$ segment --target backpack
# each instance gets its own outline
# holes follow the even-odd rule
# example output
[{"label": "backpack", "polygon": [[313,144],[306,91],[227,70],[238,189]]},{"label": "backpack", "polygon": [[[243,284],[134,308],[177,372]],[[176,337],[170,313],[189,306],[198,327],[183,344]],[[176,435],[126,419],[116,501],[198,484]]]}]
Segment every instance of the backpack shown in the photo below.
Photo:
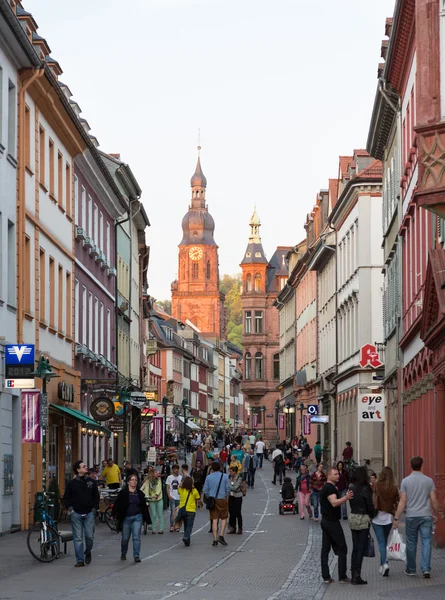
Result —
[{"label": "backpack", "polygon": [[283,455],[281,453],[277,456],[276,456],[274,460],[275,464],[280,465],[282,465],[284,460],[283,457]]}]

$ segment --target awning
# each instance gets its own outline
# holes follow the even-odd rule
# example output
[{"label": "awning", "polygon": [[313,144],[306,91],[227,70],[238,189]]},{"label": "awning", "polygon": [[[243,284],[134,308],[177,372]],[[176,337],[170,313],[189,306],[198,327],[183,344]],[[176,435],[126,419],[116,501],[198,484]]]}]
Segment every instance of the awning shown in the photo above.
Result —
[{"label": "awning", "polygon": [[296,405],[295,404],[296,399],[294,395],[292,393],[281,400],[279,406],[282,407],[286,407],[284,406],[288,403],[292,406]]},{"label": "awning", "polygon": [[[192,421],[188,420],[186,423],[186,426],[190,428],[192,430],[198,430],[202,429],[198,426]],[[184,418],[180,416],[176,417],[183,423],[184,423]]]},{"label": "awning", "polygon": [[111,436],[112,432],[108,429],[100,424],[90,417],[84,413],[80,411],[62,406],[53,404],[49,405],[50,410],[58,411],[71,417],[82,423],[90,428],[93,428],[99,431],[103,431],[107,436]]}]

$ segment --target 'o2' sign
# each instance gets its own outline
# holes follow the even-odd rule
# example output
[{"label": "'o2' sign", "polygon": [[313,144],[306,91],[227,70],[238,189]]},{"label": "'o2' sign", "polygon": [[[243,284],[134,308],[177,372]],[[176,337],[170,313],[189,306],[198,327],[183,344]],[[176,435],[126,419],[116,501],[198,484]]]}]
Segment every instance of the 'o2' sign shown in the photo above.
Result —
[{"label": "'o2' sign", "polygon": [[368,395],[363,395],[359,397],[358,406],[358,420],[361,422],[384,422],[385,418],[385,409],[384,396],[381,394],[370,394]]}]

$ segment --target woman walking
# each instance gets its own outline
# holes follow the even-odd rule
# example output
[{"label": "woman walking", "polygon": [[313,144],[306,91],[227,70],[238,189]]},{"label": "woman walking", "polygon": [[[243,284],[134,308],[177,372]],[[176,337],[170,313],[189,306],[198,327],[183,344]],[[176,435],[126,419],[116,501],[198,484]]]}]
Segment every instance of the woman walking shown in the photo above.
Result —
[{"label": "woman walking", "polygon": [[296,480],[296,489],[298,492],[298,499],[300,515],[301,520],[305,518],[304,507],[306,506],[309,518],[312,518],[312,511],[310,507],[311,485],[311,479],[306,466],[302,465],[300,468],[300,473]]},{"label": "woman walking", "polygon": [[163,534],[164,525],[163,506],[162,481],[157,471],[152,467],[150,466],[147,477],[142,484],[141,489],[145,496],[148,500],[150,513],[152,524],[152,534],[156,534],[156,527],[157,521],[159,521],[158,530],[158,534]]},{"label": "woman walking", "polygon": [[366,467],[358,467],[355,471],[352,479],[350,488],[355,496],[349,500],[351,512],[349,516],[349,522],[351,529],[353,543],[353,547],[351,559],[351,584],[356,585],[362,585],[368,583],[361,578],[361,570],[363,560],[368,543],[368,538],[371,521],[375,515],[375,511],[372,499],[372,494]]},{"label": "woman walking", "polygon": [[[349,482],[349,475],[347,471],[345,471],[344,464],[342,460],[337,463],[337,469],[339,473],[339,478],[337,486],[337,489],[340,495],[340,498],[343,498],[346,494],[348,488]],[[341,515],[344,520],[347,520],[347,504],[346,502],[341,505]]]},{"label": "woman walking", "polygon": [[315,472],[311,474],[311,481],[312,493],[311,498],[314,509],[314,520],[318,521],[319,517],[320,493],[323,487],[327,481],[327,477],[323,469],[323,464],[319,463]]},{"label": "woman walking", "polygon": [[205,478],[205,472],[200,461],[197,460],[194,467],[191,472],[191,476],[194,482],[194,486],[197,490],[201,496]]},{"label": "woman walking", "polygon": [[[234,533],[242,534],[243,526],[242,516],[241,512],[243,495],[242,490],[242,478],[238,473],[238,469],[235,465],[230,468],[230,484],[229,507],[229,527],[228,534],[236,534]],[[238,523],[238,531],[235,529]]]},{"label": "woman walking", "polygon": [[138,481],[137,475],[131,475],[127,481],[127,485],[119,492],[112,510],[112,516],[117,519],[119,525],[122,529],[121,550],[121,560],[126,560],[130,536],[132,536],[133,542],[133,555],[135,563],[140,563],[140,548],[141,544],[140,539],[142,524],[149,521],[149,515],[143,491],[137,489]]},{"label": "woman walking", "polygon": [[387,541],[392,527],[393,519],[399,500],[399,493],[395,483],[393,471],[390,467],[384,467],[380,473],[374,488],[374,492],[373,496],[374,506],[377,511],[376,515],[372,521],[373,528],[378,542],[380,557],[380,562],[379,573],[387,577],[389,573],[389,566],[387,560]]},{"label": "woman walking", "polygon": [[179,511],[183,508],[185,509],[185,515],[183,519],[184,523],[184,537],[181,539],[186,547],[190,546],[190,539],[196,514],[196,509],[198,502],[200,505],[200,495],[196,488],[194,488],[192,477],[187,477],[183,480],[179,490],[179,498],[180,496]]}]

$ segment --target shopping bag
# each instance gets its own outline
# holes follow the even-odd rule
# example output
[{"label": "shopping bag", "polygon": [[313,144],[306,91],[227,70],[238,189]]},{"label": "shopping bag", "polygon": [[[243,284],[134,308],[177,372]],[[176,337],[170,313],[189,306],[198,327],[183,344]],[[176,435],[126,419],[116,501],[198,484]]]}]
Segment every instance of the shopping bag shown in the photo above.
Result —
[{"label": "shopping bag", "polygon": [[387,560],[396,560],[405,561],[406,557],[406,546],[398,530],[393,528],[388,541],[387,550]]},{"label": "shopping bag", "polygon": [[368,539],[367,548],[366,546],[364,557],[373,558],[375,557],[375,552],[374,541],[370,533],[368,535]]}]

